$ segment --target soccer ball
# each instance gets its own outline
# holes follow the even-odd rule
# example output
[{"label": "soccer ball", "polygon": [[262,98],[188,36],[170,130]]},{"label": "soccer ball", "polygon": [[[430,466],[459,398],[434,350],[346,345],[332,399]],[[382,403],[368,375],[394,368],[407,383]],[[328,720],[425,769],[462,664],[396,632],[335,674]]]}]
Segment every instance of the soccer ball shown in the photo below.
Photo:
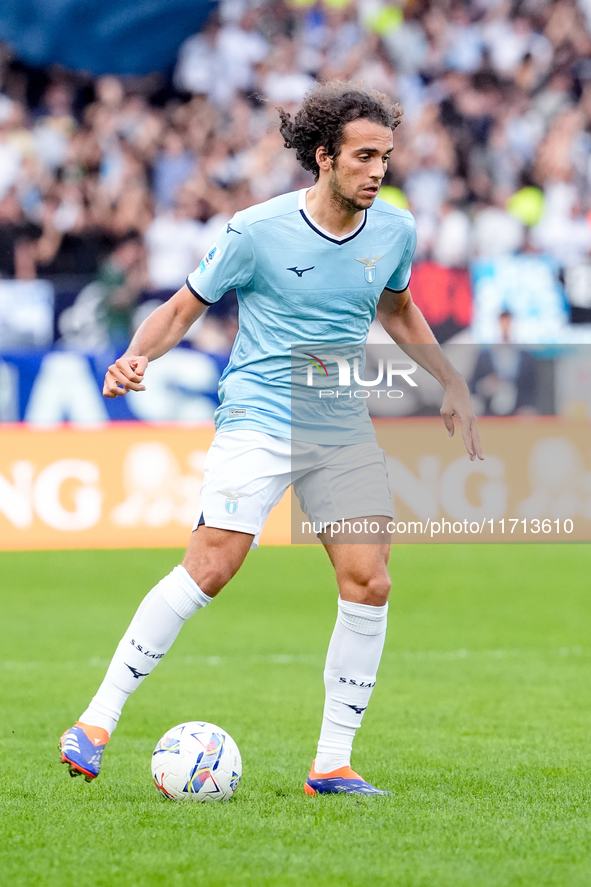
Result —
[{"label": "soccer ball", "polygon": [[175,800],[206,801],[227,801],[235,792],[241,777],[242,769],[241,757],[237,745],[227,732],[210,723],[193,721],[181,724],[167,731],[157,744],[152,756],[152,775],[157,789],[167,798]]}]

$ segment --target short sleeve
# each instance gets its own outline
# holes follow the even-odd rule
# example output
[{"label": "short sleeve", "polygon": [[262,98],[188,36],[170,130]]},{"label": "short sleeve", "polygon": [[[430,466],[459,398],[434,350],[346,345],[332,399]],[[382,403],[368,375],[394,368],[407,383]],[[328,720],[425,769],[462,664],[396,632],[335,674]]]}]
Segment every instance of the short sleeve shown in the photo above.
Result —
[{"label": "short sleeve", "polygon": [[416,247],[417,239],[416,224],[413,220],[411,229],[409,229],[407,241],[402,257],[395,271],[386,284],[386,288],[398,292],[402,292],[409,286],[411,274],[411,266]]},{"label": "short sleeve", "polygon": [[238,212],[220,233],[196,269],[187,277],[187,286],[199,300],[207,304],[214,304],[229,290],[246,286],[252,279],[254,272],[254,251],[249,231],[241,216]]}]

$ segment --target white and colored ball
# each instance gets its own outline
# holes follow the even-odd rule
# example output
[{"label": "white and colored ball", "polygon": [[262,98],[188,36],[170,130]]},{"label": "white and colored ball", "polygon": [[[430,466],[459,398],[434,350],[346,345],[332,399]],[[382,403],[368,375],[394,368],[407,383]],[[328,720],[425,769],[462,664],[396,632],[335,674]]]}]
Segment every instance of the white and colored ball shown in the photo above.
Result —
[{"label": "white and colored ball", "polygon": [[152,755],[152,774],[156,787],[165,797],[175,800],[207,801],[228,800],[236,791],[242,772],[241,756],[236,744],[226,731],[211,723],[194,721],[181,724],[171,729],[160,739]]}]

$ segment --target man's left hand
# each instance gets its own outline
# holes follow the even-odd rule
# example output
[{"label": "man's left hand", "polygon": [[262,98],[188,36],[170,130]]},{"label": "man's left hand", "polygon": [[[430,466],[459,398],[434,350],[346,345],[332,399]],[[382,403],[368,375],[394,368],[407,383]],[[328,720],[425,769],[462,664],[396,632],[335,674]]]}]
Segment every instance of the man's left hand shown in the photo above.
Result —
[{"label": "man's left hand", "polygon": [[454,418],[456,417],[460,420],[462,437],[471,461],[477,456],[480,461],[484,459],[479,435],[477,419],[472,407],[468,386],[463,378],[458,374],[446,387],[442,406],[440,412],[450,437],[454,435]]}]

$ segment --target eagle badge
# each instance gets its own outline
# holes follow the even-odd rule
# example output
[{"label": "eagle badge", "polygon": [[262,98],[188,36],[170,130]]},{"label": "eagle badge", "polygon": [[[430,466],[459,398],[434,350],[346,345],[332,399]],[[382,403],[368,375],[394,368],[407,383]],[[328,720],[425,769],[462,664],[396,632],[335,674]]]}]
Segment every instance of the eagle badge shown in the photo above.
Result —
[{"label": "eagle badge", "polygon": [[374,255],[370,258],[366,257],[356,257],[356,260],[364,265],[364,274],[366,281],[370,284],[374,282],[376,274],[376,264],[384,255]]}]

